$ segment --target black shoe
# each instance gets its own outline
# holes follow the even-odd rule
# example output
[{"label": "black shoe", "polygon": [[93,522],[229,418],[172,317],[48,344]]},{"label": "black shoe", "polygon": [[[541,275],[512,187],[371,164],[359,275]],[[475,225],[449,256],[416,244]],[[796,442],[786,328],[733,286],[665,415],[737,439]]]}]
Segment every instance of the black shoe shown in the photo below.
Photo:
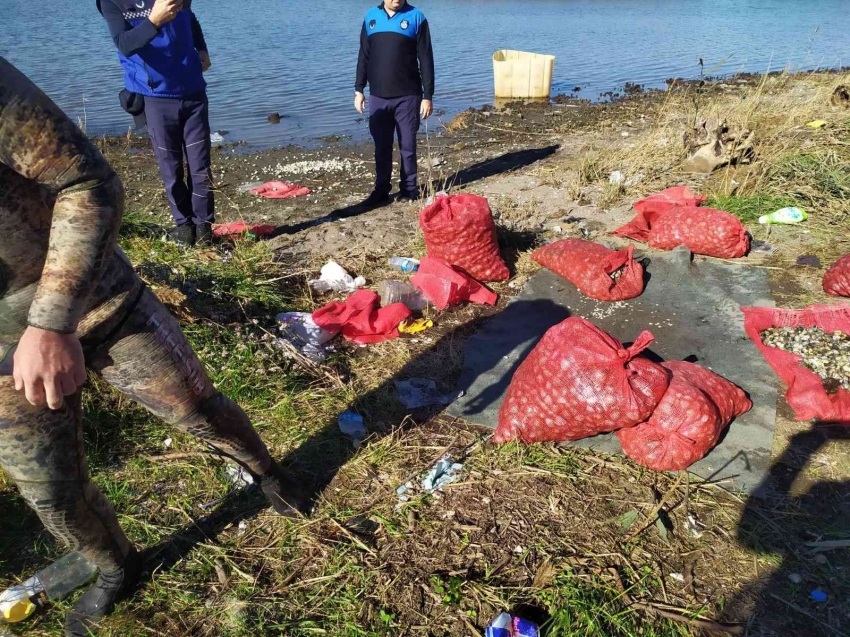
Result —
[{"label": "black shoe", "polygon": [[68,613],[66,617],[65,628],[65,637],[90,637],[97,634],[100,620],[113,612],[116,603],[129,596],[133,591],[138,581],[141,569],[141,559],[136,549],[131,549],[131,553],[127,557],[121,570],[111,573],[101,573],[94,584],[83,594]]},{"label": "black shoe", "polygon": [[400,191],[396,197],[396,203],[408,203],[420,200],[420,196],[418,192],[413,193],[404,191]]},{"label": "black shoe", "polygon": [[213,244],[213,236],[212,225],[209,223],[204,223],[199,225],[195,229],[195,246],[205,248],[211,247]]},{"label": "black shoe", "polygon": [[195,243],[195,226],[190,222],[177,227],[168,232],[168,238],[175,243],[184,247],[192,247]]},{"label": "black shoe", "polygon": [[287,472],[278,463],[273,463],[272,468],[260,478],[260,487],[274,509],[279,515],[292,518],[308,513],[308,499],[303,490]]},{"label": "black shoe", "polygon": [[360,205],[361,208],[370,210],[387,205],[391,202],[391,196],[387,193],[381,193],[374,190]]}]

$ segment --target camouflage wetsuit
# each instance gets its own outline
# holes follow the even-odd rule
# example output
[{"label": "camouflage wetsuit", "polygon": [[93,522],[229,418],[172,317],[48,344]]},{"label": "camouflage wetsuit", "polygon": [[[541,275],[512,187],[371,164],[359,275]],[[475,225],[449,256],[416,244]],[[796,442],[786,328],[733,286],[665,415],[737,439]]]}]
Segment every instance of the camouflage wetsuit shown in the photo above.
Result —
[{"label": "camouflage wetsuit", "polygon": [[[172,316],[138,278],[115,242],[124,204],[123,186],[102,155],[54,104],[13,66],[0,56],[0,356],[18,341],[28,325],[63,333],[77,333],[84,348],[87,367],[152,412],[241,462],[258,475],[267,472],[272,462],[266,448],[241,409],[215,389]],[[49,530],[73,549],[79,549],[105,573],[119,569],[130,548],[110,503],[89,480],[82,441],[80,391],[68,398],[61,410],[33,407],[15,387],[12,376],[0,376],[0,463]]]}]

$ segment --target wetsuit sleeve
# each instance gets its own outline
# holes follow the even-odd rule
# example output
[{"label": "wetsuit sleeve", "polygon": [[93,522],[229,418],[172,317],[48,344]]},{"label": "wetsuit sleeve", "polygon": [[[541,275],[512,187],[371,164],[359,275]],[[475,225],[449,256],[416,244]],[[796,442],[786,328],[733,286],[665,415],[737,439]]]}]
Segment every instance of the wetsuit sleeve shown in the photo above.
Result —
[{"label": "wetsuit sleeve", "polygon": [[417,37],[417,51],[423,85],[423,98],[429,100],[433,99],[435,79],[435,70],[429,25],[426,19],[420,26]]},{"label": "wetsuit sleeve", "polygon": [[16,68],[0,56],[0,162],[45,189],[47,195],[54,201],[47,253],[40,280],[29,312],[28,321],[31,326],[63,333],[74,333],[84,312],[89,295],[98,282],[113,252],[124,205],[124,191],[120,180],[101,154],[57,106]]},{"label": "wetsuit sleeve", "polygon": [[361,29],[360,44],[356,77],[355,90],[360,93],[364,92],[368,79],[367,71],[370,49],[370,41],[366,30],[365,21]]},{"label": "wetsuit sleeve", "polygon": [[125,19],[121,10],[112,0],[101,0],[100,5],[101,12],[107,23],[111,37],[120,52],[127,57],[132,56],[154,39],[158,33],[157,27],[148,19],[142,20],[136,27],[132,27]]},{"label": "wetsuit sleeve", "polygon": [[207,52],[208,50],[200,23],[194,13],[191,14],[191,24],[194,46],[195,49],[200,52]]}]

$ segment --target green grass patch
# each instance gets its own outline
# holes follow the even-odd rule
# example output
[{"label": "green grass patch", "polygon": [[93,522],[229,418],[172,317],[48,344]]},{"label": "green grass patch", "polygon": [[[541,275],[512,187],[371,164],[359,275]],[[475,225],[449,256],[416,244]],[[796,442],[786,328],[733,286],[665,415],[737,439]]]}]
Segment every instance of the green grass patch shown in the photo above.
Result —
[{"label": "green grass patch", "polygon": [[714,195],[710,196],[705,205],[709,207],[729,212],[739,218],[744,224],[757,224],[760,216],[769,214],[784,207],[797,205],[796,201],[789,197],[780,197],[760,194],[745,196],[726,196]]}]

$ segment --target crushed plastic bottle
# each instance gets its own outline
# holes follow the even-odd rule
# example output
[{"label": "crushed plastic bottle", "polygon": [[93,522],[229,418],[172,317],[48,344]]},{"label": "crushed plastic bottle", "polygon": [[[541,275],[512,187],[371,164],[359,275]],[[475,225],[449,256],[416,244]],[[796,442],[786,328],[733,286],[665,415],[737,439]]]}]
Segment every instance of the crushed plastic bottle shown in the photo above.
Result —
[{"label": "crushed plastic bottle", "polygon": [[78,552],[72,552],[34,575],[19,585],[10,588],[0,593],[0,620],[9,623],[16,623],[27,619],[39,608],[46,606],[48,602],[53,602],[64,599],[73,591],[87,583],[96,572],[96,567]]},{"label": "crushed plastic bottle", "polygon": [[414,312],[418,312],[422,311],[427,307],[429,303],[420,290],[412,285],[403,282],[390,280],[381,282],[378,286],[378,293],[380,294],[382,308],[395,303],[402,303],[409,309]]},{"label": "crushed plastic bottle", "polygon": [[759,218],[758,222],[763,225],[774,224],[795,224],[803,222],[807,219],[807,215],[802,209],[795,207],[787,207],[778,210],[768,215],[764,215]]},{"label": "crushed plastic bottle", "polygon": [[389,264],[406,273],[415,273],[419,268],[419,261],[415,259],[403,257],[391,257],[389,260]]}]

